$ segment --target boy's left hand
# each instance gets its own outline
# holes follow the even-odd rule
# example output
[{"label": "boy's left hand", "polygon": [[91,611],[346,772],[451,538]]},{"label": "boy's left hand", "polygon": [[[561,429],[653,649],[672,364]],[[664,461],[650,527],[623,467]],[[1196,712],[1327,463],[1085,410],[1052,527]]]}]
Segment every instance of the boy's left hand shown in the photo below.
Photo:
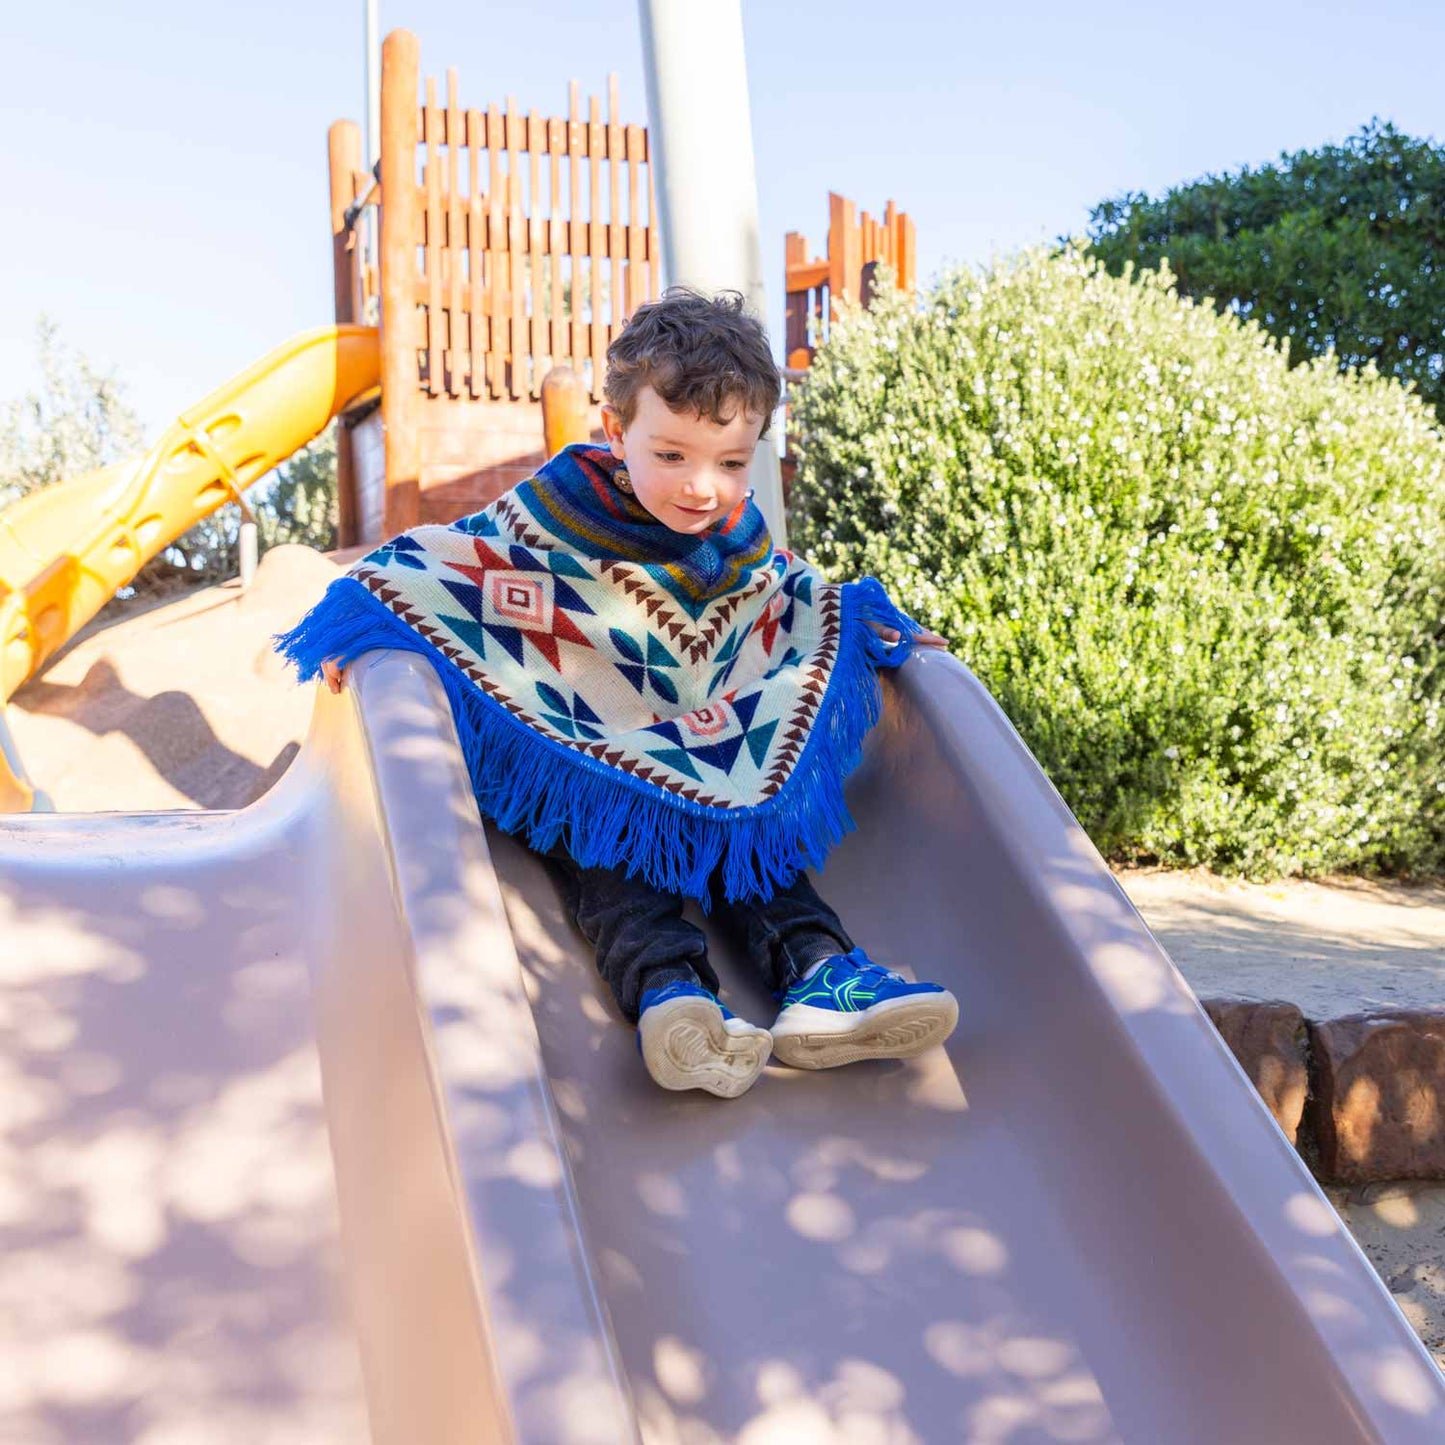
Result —
[{"label": "boy's left hand", "polygon": [[[924,629],[915,636],[914,640],[917,645],[945,650],[949,647],[947,640],[934,632]],[[897,642],[901,636],[897,630],[875,623],[870,623],[875,631],[887,642]]]}]

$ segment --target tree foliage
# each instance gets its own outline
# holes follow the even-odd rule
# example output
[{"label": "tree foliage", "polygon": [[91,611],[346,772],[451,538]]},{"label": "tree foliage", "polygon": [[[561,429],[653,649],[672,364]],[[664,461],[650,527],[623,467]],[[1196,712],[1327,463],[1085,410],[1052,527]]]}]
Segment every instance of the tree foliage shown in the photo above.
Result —
[{"label": "tree foliage", "polygon": [[[61,340],[57,325],[42,315],[36,329],[37,388],[0,408],[0,508],[35,490],[141,454],[142,428],[114,371],[103,371]],[[336,546],[336,444],[334,425],[249,490],[248,497],[257,518],[260,550],[288,541],[328,550]],[[143,568],[134,585],[140,591],[183,583],[214,583],[236,574],[241,520],[238,507],[229,505],[208,516]]]},{"label": "tree foliage", "polygon": [[[247,497],[257,520],[259,553],[282,543],[298,543],[325,551],[337,546],[336,453],[335,423],[247,491]],[[239,541],[242,518],[239,507],[227,504],[200,522],[144,568],[134,583],[139,592],[180,582],[213,584],[235,575],[239,567]]]},{"label": "tree foliage", "polygon": [[1166,259],[1180,292],[1196,299],[1209,297],[1288,342],[1291,363],[1330,351],[1347,367],[1373,363],[1382,373],[1412,382],[1436,408],[1445,396],[1445,147],[1401,134],[1391,125],[1374,121],[1343,143],[1281,156],[1276,163],[1192,181],[1155,200],[1140,192],[1105,201],[1091,212],[1089,235],[1094,252],[1111,272],[1156,267]]},{"label": "tree foliage", "polygon": [[1445,443],[1431,410],[1396,381],[1314,360],[1290,369],[1281,346],[1258,327],[1176,296],[1167,270],[1116,279],[1079,251],[1028,255],[981,275],[957,270],[915,303],[882,286],[869,312],[850,312],[818,355],[793,404],[799,457],[791,504],[793,542],[837,578],[876,574],[904,608],[947,637],[997,698],[1097,844],[1114,859],[1201,865],[1258,877],[1339,869],[1429,871],[1445,862],[1445,626]]},{"label": "tree foliage", "polygon": [[83,355],[61,341],[57,324],[41,315],[34,331],[39,385],[19,399],[0,406],[0,507],[43,486],[122,460],[140,450],[141,427],[114,372],[99,370]]}]

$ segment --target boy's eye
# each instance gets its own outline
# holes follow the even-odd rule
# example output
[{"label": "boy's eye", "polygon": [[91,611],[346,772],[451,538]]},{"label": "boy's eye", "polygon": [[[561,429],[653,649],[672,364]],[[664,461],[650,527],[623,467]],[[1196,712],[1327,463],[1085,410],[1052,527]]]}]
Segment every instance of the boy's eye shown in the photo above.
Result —
[{"label": "boy's eye", "polygon": [[681,460],[681,453],[675,452],[656,452],[655,455],[658,460],[666,462]]},{"label": "boy's eye", "polygon": [[724,464],[728,469],[736,471],[746,469],[747,463],[740,461],[730,461]]}]

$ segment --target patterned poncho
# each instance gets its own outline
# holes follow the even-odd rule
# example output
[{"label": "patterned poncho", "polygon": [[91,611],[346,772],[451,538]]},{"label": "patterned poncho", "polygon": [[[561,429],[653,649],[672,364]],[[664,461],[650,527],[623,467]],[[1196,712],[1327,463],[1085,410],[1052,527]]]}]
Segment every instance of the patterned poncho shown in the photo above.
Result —
[{"label": "patterned poncho", "polygon": [[[804,866],[816,866],[852,826],[842,788],[881,709],[876,668],[897,665],[908,653],[919,626],[892,605],[877,580],[829,584],[809,563],[772,544],[764,519],[750,497],[704,534],[671,531],[612,481],[620,464],[606,448],[583,444],[567,448],[487,508],[452,524],[415,527],[363,558],[277,645],[307,680],[328,657],[346,662],[374,647],[402,648],[427,655],[446,686],[481,812],[543,852],[559,842],[582,866],[619,865],[665,891],[709,902],[710,878],[733,900],[769,896]],[[871,623],[898,629],[900,642],[885,643]]]}]

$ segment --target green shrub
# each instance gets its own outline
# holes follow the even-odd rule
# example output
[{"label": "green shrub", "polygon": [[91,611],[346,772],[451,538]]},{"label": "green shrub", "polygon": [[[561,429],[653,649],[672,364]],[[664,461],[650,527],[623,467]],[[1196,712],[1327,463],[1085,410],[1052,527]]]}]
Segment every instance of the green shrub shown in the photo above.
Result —
[{"label": "green shrub", "polygon": [[950,273],[917,304],[882,286],[872,311],[847,315],[793,399],[800,466],[790,500],[793,542],[834,576],[877,574],[904,608],[945,635],[999,701],[1102,851],[1115,859],[1206,866],[1256,877],[1339,869],[1433,871],[1445,860],[1445,769],[1442,765],[1445,442],[1422,401],[1393,380],[1337,370],[1331,358],[1289,369],[1283,349],[1257,327],[1177,297],[1166,272],[1119,279],[1073,249],[1027,255],[984,274]]},{"label": "green shrub", "polygon": [[1281,156],[1277,162],[1189,182],[1157,199],[1138,193],[1103,202],[1091,212],[1089,231],[1095,253],[1116,276],[1129,264],[1151,268],[1167,258],[1179,293],[1198,299],[1210,297],[1289,342],[1292,363],[1332,350],[1338,363],[1357,366],[1373,361],[1382,373],[1412,382],[1437,410],[1445,400],[1445,270],[1438,264],[1441,208],[1445,201],[1445,148],[1374,121],[1343,143]]}]

